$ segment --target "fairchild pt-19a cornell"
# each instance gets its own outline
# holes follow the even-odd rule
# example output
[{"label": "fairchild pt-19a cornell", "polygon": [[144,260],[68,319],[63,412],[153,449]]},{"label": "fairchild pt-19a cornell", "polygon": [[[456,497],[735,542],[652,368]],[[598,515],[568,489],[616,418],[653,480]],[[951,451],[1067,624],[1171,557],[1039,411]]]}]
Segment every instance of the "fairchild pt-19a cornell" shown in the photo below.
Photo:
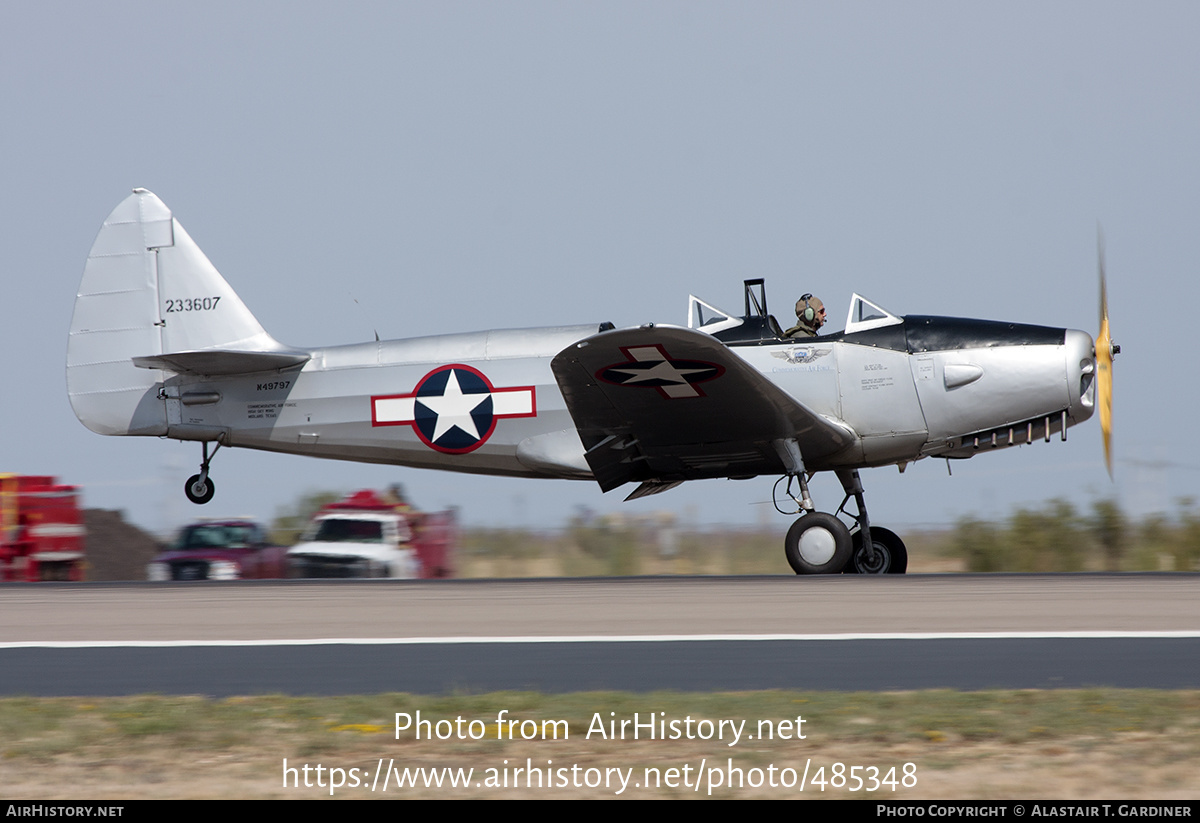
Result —
[{"label": "fairchild pt-19a cornell", "polygon": [[[926,457],[963,458],[1065,434],[1099,409],[1107,451],[1110,431],[1111,361],[1118,349],[1108,337],[1101,264],[1101,330],[1096,342],[1084,331],[980,320],[893,314],[854,294],[843,331],[818,337],[787,338],[767,310],[763,280],[747,280],[741,317],[690,297],[687,327],[653,324],[617,329],[610,323],[476,332],[318,348],[284,346],[268,334],[157,196],[138,188],[107,217],[88,256],[74,309],[67,355],[68,392],[75,414],[98,434],[158,436],[201,443],[201,468],[184,486],[191,501],[204,504],[214,496],[211,461],[220,447],[240,447],[339,459],[487,474],[594,481],[606,492],[634,483],[629,499],[665,491],[688,480],[777,476],[799,515],[784,540],[787,559],[796,573],[902,573],[908,559],[898,536],[868,520],[859,471],[865,468],[908,463]],[[809,494],[808,478],[817,471],[835,471],[846,493],[835,514],[817,512]]]}]

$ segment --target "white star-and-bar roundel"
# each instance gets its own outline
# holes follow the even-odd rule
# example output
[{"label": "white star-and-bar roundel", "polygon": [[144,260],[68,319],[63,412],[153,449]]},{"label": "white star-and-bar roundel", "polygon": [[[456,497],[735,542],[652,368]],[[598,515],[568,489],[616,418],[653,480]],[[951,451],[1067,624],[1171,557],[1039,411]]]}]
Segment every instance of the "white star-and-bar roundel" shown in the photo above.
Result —
[{"label": "white star-and-bar roundel", "polygon": [[597,379],[614,385],[655,388],[664,398],[673,399],[701,397],[705,394],[697,385],[720,377],[726,371],[722,365],[697,360],[673,359],[660,344],[648,346],[621,347],[621,351],[629,359],[625,362],[609,365],[596,372]]},{"label": "white star-and-bar roundel", "polygon": [[411,394],[372,397],[372,426],[411,425],[419,438],[432,449],[445,453],[464,454],[479,448],[489,439],[499,419],[536,416],[535,390],[533,386],[496,388],[481,371],[463,364],[451,364],[438,367],[424,376]]}]

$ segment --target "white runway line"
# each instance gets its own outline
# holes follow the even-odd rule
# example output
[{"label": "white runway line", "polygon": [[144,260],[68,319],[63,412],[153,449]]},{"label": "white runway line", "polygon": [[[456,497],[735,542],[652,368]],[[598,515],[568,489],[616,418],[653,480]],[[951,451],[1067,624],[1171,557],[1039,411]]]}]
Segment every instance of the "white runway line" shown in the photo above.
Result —
[{"label": "white runway line", "polygon": [[407,645],[628,643],[703,642],[847,641],[878,640],[1077,639],[1175,639],[1200,638],[1200,631],[1117,631],[881,633],[715,635],[597,635],[565,636],[468,636],[391,638],[324,638],[237,640],[173,640],[151,641],[132,640],[78,641],[36,641],[0,642],[0,650],[32,648],[59,649],[80,648],[266,647],[334,645],[402,646]]}]

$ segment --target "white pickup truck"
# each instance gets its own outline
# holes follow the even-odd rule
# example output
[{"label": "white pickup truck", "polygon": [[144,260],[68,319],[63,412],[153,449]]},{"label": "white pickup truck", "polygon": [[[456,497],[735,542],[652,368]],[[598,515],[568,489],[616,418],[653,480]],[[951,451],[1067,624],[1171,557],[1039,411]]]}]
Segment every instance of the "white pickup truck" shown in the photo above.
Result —
[{"label": "white pickup truck", "polygon": [[450,554],[457,535],[453,511],[423,514],[389,501],[368,490],[358,492],[340,501],[326,506],[316,514],[298,543],[288,551],[289,576],[295,578],[391,578],[446,577],[451,575]]}]

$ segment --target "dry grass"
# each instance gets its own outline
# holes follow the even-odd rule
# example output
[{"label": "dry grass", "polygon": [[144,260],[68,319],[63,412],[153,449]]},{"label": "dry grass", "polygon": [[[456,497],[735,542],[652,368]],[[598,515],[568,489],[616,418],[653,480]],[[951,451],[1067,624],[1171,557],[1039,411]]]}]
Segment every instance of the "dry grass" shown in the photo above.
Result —
[{"label": "dry grass", "polygon": [[[346,784],[334,796],[369,798],[452,797],[612,797],[620,785],[613,768],[632,775],[623,797],[706,796],[720,769],[723,785],[711,789],[714,797],[843,797],[873,799],[1115,798],[1194,799],[1200,795],[1200,691],[1089,690],[993,692],[658,694],[592,693],[557,695],[518,693],[439,697],[398,694],[332,698],[251,697],[217,700],[195,697],[0,699],[0,781],[12,799],[275,798],[329,797],[329,768],[342,768]],[[475,769],[469,788],[406,788],[369,786],[381,764],[385,767]],[[594,720],[632,719],[634,714],[680,721],[680,739],[603,739],[592,727]],[[396,712],[434,721],[464,718],[463,735],[483,730],[483,739],[416,740],[411,730],[395,735]],[[567,739],[497,739],[496,717],[502,709],[519,721],[566,720]],[[731,747],[728,725],[724,739],[686,739],[687,717],[696,736],[700,719],[746,721],[742,739]],[[894,766],[896,787],[882,783],[869,793],[870,771],[857,771],[867,782],[859,792],[833,785],[838,762],[849,779],[851,766],[876,767],[881,782]],[[611,786],[527,787],[526,763],[570,784],[610,776]],[[758,739],[759,720],[781,729],[790,739]],[[809,778],[805,788],[751,784],[798,780],[807,765]],[[675,768],[674,786],[634,786],[656,773],[665,785]],[[729,766],[740,769],[744,786],[728,788]],[[284,758],[300,785],[284,788]],[[907,762],[917,786],[902,785]],[[824,790],[812,781],[823,766]],[[488,787],[489,770],[500,788]]]}]

